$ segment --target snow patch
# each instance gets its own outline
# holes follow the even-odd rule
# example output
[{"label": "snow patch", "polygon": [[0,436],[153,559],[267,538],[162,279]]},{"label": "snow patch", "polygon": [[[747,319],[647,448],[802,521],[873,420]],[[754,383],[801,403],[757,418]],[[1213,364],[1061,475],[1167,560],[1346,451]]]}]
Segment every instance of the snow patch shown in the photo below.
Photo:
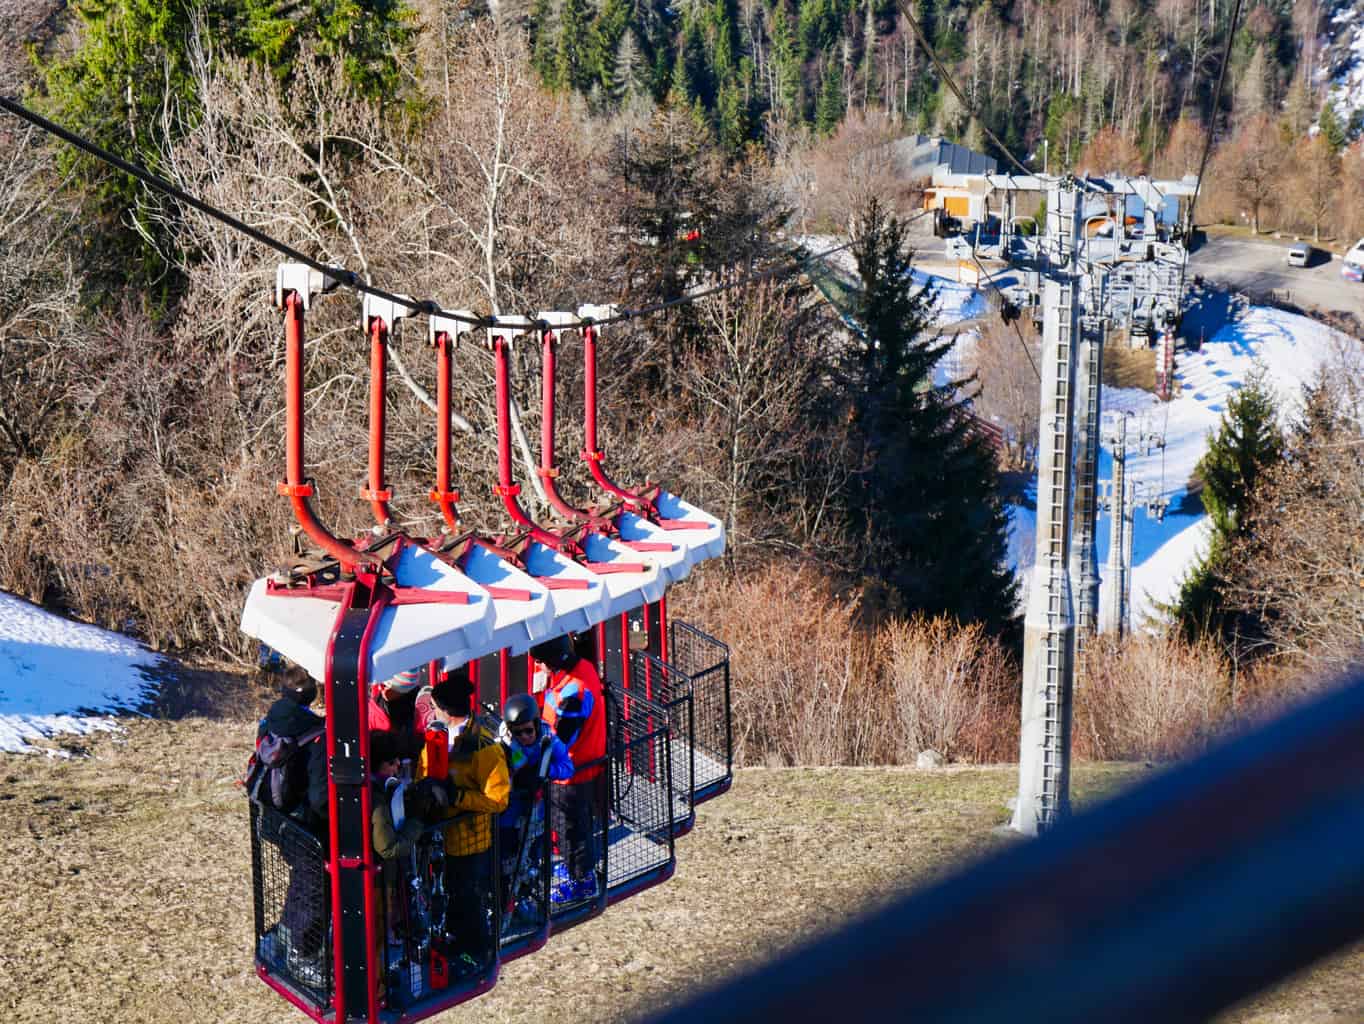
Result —
[{"label": "snow patch", "polygon": [[[1137,389],[1103,389],[1103,411],[1110,420],[1116,413],[1129,417],[1127,475],[1170,503],[1164,519],[1159,521],[1139,508],[1134,517],[1131,621],[1134,627],[1162,618],[1158,605],[1171,603],[1183,578],[1205,549],[1210,526],[1199,496],[1189,492],[1190,479],[1233,393],[1241,388],[1256,362],[1263,365],[1286,420],[1295,417],[1301,409],[1302,386],[1312,380],[1320,366],[1340,359],[1353,343],[1345,336],[1309,318],[1271,308],[1252,307],[1239,320],[1225,325],[1196,352],[1180,352],[1175,363],[1178,392],[1170,403],[1161,403],[1153,394]],[[1033,566],[1036,528],[1034,507],[1010,505],[1009,559],[1025,588]],[[1108,553],[1112,517],[1101,512],[1096,527],[1096,544],[1101,576]],[[1098,479],[1112,479],[1112,454],[1106,444],[1100,450]],[[1026,500],[1035,504],[1035,479]],[[1144,432],[1151,441],[1142,448],[1137,443]],[[1153,442],[1163,437],[1164,447]]]},{"label": "snow patch", "polygon": [[934,324],[940,328],[987,315],[988,307],[985,294],[972,285],[961,283],[948,278],[914,269],[911,275],[916,286],[932,283],[937,291],[937,297]]},{"label": "snow patch", "polygon": [[1331,87],[1328,98],[1342,119],[1347,121],[1354,112],[1364,108],[1364,24],[1355,22],[1359,12],[1354,3],[1345,5],[1331,17],[1328,33],[1332,45],[1323,52],[1322,65],[1314,73],[1314,80],[1330,79]]},{"label": "snow patch", "polygon": [[83,623],[69,621],[12,595],[0,593],[0,752],[29,753],[44,749],[33,744],[59,734],[85,734],[118,729],[113,716],[134,713],[150,692],[149,674],[158,664],[160,657],[125,636]]}]

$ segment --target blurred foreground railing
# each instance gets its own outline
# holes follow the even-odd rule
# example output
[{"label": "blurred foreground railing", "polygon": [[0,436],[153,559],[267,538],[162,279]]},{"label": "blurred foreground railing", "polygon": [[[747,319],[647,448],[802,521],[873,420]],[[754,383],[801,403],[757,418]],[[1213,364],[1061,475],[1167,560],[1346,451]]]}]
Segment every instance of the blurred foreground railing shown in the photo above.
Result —
[{"label": "blurred foreground railing", "polygon": [[1364,935],[1364,675],[1357,674],[1342,688],[1132,789],[1057,828],[1043,838],[1021,843],[796,952],[689,1001],[660,1018],[668,1023],[740,1021],[907,1020],[930,1022],[1199,1022]]}]

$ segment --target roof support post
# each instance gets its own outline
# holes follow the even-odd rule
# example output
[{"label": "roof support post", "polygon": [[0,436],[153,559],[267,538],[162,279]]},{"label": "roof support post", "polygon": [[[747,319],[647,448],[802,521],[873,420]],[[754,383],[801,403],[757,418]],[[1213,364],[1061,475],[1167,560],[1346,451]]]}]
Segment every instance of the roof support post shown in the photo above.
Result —
[{"label": "roof support post", "polygon": [[331,282],[320,273],[300,264],[281,264],[277,270],[275,302],[285,313],[286,361],[286,479],[277,485],[278,492],[290,498],[295,517],[304,533],[328,554],[337,559],[346,570],[352,570],[365,558],[352,547],[334,535],[318,521],[311,508],[309,499],[314,493],[313,483],[305,477],[304,416],[304,357],[305,315],[313,293],[324,291]]}]

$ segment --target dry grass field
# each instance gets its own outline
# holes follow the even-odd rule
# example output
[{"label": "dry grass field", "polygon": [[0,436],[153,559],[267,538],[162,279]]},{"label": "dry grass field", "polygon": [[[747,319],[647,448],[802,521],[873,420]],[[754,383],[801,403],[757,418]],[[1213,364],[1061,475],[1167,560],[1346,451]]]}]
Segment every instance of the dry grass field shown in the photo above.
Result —
[{"label": "dry grass field", "polygon": [[[0,929],[0,1011],[8,1024],[70,1019],[143,1024],[304,1021],[256,980],[252,971],[250,893],[245,805],[234,782],[252,733],[250,724],[190,719],[178,722],[137,721],[125,733],[81,740],[77,758],[0,756]],[[732,793],[699,808],[697,828],[679,842],[676,878],[551,941],[543,951],[506,967],[494,992],[438,1019],[487,1023],[628,1020],[683,994],[690,985],[730,972],[843,922],[858,908],[938,875],[1007,840],[994,833],[1016,781],[1012,767],[1001,767],[936,769],[747,769],[738,773]],[[1226,1017],[1224,1024],[1364,1020],[1364,950],[1356,949]],[[1144,774],[1140,766],[1081,765],[1074,775],[1078,800],[1092,799]]]},{"label": "dry grass field", "polygon": [[1105,346],[1104,352],[1103,377],[1106,386],[1138,388],[1149,391],[1155,391],[1155,356],[1151,349],[1145,347],[1131,349],[1123,342]]}]

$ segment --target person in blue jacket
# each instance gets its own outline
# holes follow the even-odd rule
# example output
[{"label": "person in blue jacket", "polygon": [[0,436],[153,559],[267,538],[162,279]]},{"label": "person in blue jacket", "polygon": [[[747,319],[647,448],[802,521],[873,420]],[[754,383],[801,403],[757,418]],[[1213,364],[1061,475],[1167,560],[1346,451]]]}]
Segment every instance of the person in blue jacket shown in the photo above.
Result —
[{"label": "person in blue jacket", "polygon": [[504,905],[515,903],[518,914],[529,919],[537,913],[533,900],[523,895],[537,891],[533,883],[542,866],[544,819],[544,784],[546,780],[567,780],[573,776],[575,769],[566,744],[543,722],[537,701],[527,693],[509,697],[503,709],[503,719],[498,738],[505,751],[511,782],[511,796],[507,810],[500,817],[500,853],[507,890]]}]

